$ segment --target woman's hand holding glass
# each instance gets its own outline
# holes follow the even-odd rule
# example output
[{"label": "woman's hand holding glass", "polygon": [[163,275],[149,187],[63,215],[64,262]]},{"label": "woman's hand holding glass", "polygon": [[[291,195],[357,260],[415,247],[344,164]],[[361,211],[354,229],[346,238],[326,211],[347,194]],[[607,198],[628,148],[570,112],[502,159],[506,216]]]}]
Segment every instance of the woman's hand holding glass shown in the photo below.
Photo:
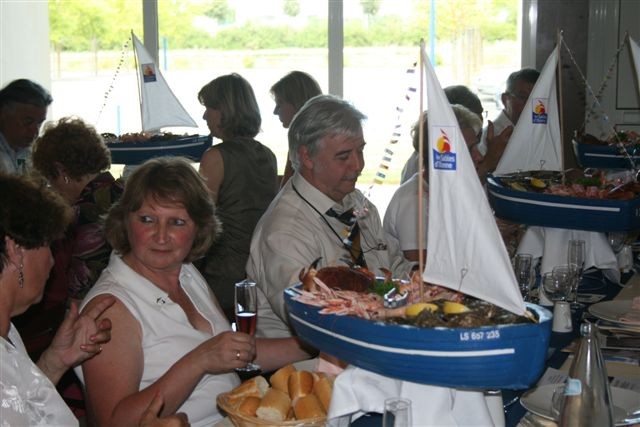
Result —
[{"label": "woman's hand holding glass", "polygon": [[[254,336],[257,320],[257,291],[256,282],[245,280],[235,284],[235,306],[236,330]],[[260,370],[260,366],[251,362],[251,358],[244,368],[237,368],[237,370],[247,372]]]}]

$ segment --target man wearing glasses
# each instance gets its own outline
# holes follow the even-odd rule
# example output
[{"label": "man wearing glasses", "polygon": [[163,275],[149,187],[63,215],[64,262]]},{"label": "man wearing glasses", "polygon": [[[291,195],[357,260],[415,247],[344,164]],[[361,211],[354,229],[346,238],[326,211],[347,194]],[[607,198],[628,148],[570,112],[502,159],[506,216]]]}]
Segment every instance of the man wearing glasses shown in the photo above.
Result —
[{"label": "man wearing glasses", "polygon": [[540,74],[537,70],[530,68],[524,68],[510,74],[506,83],[506,91],[500,96],[504,107],[494,121],[489,120],[487,125],[483,130],[481,142],[478,146],[479,151],[485,156],[479,168],[483,172],[481,176],[494,170],[498,163],[509,139],[533,88]]}]

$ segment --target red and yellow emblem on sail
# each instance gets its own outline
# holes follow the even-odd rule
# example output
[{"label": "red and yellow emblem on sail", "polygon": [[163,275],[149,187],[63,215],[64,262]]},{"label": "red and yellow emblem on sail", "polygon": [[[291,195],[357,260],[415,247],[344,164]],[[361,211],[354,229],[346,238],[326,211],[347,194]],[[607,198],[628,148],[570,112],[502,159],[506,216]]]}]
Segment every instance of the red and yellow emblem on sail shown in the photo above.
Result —
[{"label": "red and yellow emblem on sail", "polygon": [[434,127],[433,130],[438,132],[433,133],[437,135],[435,141],[433,141],[433,165],[434,169],[449,170],[449,171],[456,170],[456,145],[449,135],[453,135],[455,138],[455,128],[451,127],[448,127],[448,131],[441,127]]},{"label": "red and yellow emblem on sail", "polygon": [[547,110],[545,105],[548,100],[539,98],[533,100],[534,104],[532,111],[532,123],[541,124],[547,124]]}]

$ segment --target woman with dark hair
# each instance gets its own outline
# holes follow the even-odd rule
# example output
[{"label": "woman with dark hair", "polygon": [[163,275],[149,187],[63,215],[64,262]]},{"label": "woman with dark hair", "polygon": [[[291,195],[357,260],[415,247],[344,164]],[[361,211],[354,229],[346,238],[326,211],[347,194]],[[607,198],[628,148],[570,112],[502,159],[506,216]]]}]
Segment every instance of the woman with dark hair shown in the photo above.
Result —
[{"label": "woman with dark hair", "polygon": [[295,339],[256,340],[250,335],[232,331],[213,294],[200,274],[191,262],[205,253],[219,231],[219,226],[209,191],[203,179],[186,160],[177,158],[156,158],[138,167],[128,179],[122,197],[110,210],[105,222],[105,233],[114,250],[108,266],[82,303],[89,310],[109,295],[116,297],[116,302],[105,312],[114,324],[111,344],[105,345],[102,354],[75,371],[84,375],[87,397],[98,425],[129,425],[138,423],[144,409],[156,393],[164,396],[163,414],[173,414],[177,409],[187,414],[192,426],[210,426],[222,418],[215,405],[216,395],[230,390],[240,383],[233,369],[243,367],[255,358],[266,372],[307,357]]},{"label": "woman with dark hair", "polygon": [[221,236],[197,266],[216,295],[225,313],[232,319],[233,296],[234,284],[245,278],[245,271],[251,237],[256,224],[275,196],[278,188],[276,157],[270,149],[253,138],[260,132],[261,120],[259,108],[251,84],[239,75],[234,73],[216,78],[201,89],[198,95],[199,102],[206,107],[204,117],[212,136],[223,141],[205,152],[200,163],[200,173],[205,179],[217,208],[217,214],[223,224]]},{"label": "woman with dark hair", "polygon": [[0,419],[3,425],[77,425],[78,421],[57,392],[54,386],[68,369],[98,354],[110,337],[111,323],[106,318],[97,323],[97,318],[114,302],[114,298],[106,298],[80,315],[74,302],[50,345],[42,354],[35,365],[29,357],[20,336],[11,322],[11,318],[24,312],[28,307],[41,299],[45,283],[53,263],[49,244],[64,231],[71,218],[70,209],[56,194],[23,178],[0,174],[0,193],[2,197],[2,208],[0,212]]},{"label": "woman with dark hair", "polygon": [[[312,76],[302,71],[292,71],[283,77],[271,87],[270,91],[276,104],[273,113],[278,116],[284,128],[288,128],[294,116],[308,100],[322,93],[320,86]],[[287,155],[287,160],[283,176],[280,185],[281,188],[293,174],[293,169],[290,161]]]}]

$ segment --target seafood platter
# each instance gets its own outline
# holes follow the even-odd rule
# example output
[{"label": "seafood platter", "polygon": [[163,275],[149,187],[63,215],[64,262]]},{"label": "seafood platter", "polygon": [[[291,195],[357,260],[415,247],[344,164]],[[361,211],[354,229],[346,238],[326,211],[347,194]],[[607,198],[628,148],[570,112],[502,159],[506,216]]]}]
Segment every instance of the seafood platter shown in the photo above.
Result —
[{"label": "seafood platter", "polygon": [[285,290],[284,295],[292,324],[299,337],[320,350],[358,367],[392,378],[431,385],[461,388],[494,388],[517,389],[527,388],[538,379],[543,369],[550,335],[551,312],[539,306],[527,303],[526,316],[518,316],[494,305],[439,286],[425,284],[417,273],[409,282],[391,279],[388,271],[384,278],[376,277],[368,270],[345,267],[325,267],[318,270],[312,268],[301,274],[301,282]]},{"label": "seafood platter", "polygon": [[522,224],[603,232],[610,231],[627,231],[640,229],[640,183],[634,182],[621,183],[616,181],[608,182],[603,172],[592,175],[572,178],[563,177],[560,172],[544,171],[528,171],[496,176],[489,174],[487,178],[487,189],[489,202],[497,217],[506,220]]},{"label": "seafood platter", "polygon": [[112,163],[116,164],[137,165],[143,163],[152,158],[164,156],[179,156],[187,158],[193,161],[198,162],[207,148],[211,147],[212,141],[211,135],[176,135],[169,133],[153,134],[141,133],[125,134],[118,137],[113,134],[102,134],[107,146],[111,153]]},{"label": "seafood platter", "polygon": [[633,131],[618,131],[615,136],[603,141],[589,134],[577,135],[572,141],[575,155],[580,165],[585,168],[590,167],[594,168],[615,169],[636,169],[636,165],[640,165],[640,135]]}]

